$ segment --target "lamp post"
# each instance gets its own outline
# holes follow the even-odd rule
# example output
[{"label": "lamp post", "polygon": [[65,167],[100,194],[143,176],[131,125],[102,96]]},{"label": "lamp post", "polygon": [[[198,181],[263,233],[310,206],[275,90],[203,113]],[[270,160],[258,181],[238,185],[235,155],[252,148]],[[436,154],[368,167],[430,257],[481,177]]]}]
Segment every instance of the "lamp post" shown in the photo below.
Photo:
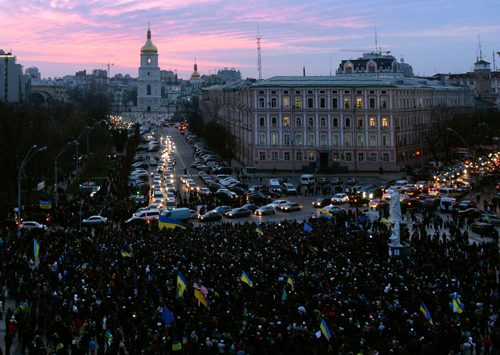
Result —
[{"label": "lamp post", "polygon": [[25,166],[37,153],[46,149],[46,146],[38,149],[33,152],[32,151],[32,150],[37,148],[37,145],[33,145],[30,149],[21,164],[19,168],[18,175],[18,216],[17,214],[18,220],[18,237],[22,236],[21,235],[21,171]]},{"label": "lamp post", "polygon": [[57,162],[58,158],[70,148],[74,145],[78,146],[78,144],[79,144],[77,140],[71,142],[70,143],[69,141],[57,156],[56,155],[55,162],[55,204],[57,208],[58,206],[58,187],[57,176],[58,178],[57,171]]},{"label": "lamp post", "polygon": [[[470,149],[468,144],[456,131],[449,127],[448,126],[447,130],[454,133],[466,144],[467,150],[467,159],[471,158],[470,157]],[[469,196],[471,192],[471,183],[469,171],[469,165],[467,165],[467,172],[469,179]]]},{"label": "lamp post", "polygon": [[[87,158],[88,156],[88,134],[92,128],[93,127],[85,126],[83,131],[81,132],[76,141],[78,142],[82,136],[86,133],[87,133]],[[78,171],[79,167],[79,160],[78,147],[78,143],[76,146],[76,171]]]}]

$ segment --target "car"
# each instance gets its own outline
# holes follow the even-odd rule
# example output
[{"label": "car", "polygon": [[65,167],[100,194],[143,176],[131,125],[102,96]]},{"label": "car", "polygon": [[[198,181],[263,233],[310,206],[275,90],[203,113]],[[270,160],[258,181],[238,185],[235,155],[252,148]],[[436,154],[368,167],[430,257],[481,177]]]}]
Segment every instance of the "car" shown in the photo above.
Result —
[{"label": "car", "polygon": [[483,214],[481,217],[480,221],[486,223],[496,226],[500,225],[500,217],[499,219],[496,215],[490,214]]},{"label": "car", "polygon": [[350,185],[355,185],[359,183],[359,180],[356,178],[351,178],[347,179],[347,184]]},{"label": "car", "polygon": [[276,200],[267,205],[271,206],[276,209],[282,209],[280,208],[291,201],[285,200]]},{"label": "car", "polygon": [[271,203],[273,201],[269,197],[259,193],[254,193],[247,196],[247,202],[250,203],[262,206],[262,205],[266,205]]},{"label": "car", "polygon": [[404,200],[400,202],[401,208],[401,210],[403,214],[407,212],[405,211],[417,209],[419,207],[420,203],[420,201],[414,197],[409,197],[411,198],[404,199]]},{"label": "car", "polygon": [[422,205],[423,208],[430,211],[437,211],[437,209],[440,204],[440,198],[434,198],[430,197],[430,198],[425,199]]},{"label": "car", "polygon": [[317,183],[320,185],[324,185],[329,183],[328,179],[324,177],[321,177],[317,179]]},{"label": "car", "polygon": [[[51,215],[50,217],[50,214],[41,212],[42,213],[34,213],[30,215],[25,218],[26,220],[35,221],[41,224],[43,224],[47,225],[51,223],[53,219]],[[17,222],[15,225],[17,226]]]},{"label": "car", "polygon": [[338,193],[331,198],[331,203],[337,203],[339,204],[343,203],[348,202],[349,199],[347,194],[343,193]]},{"label": "car", "polygon": [[190,210],[190,219],[199,219],[200,215],[196,210]]},{"label": "car", "polygon": [[334,215],[341,215],[346,214],[346,210],[343,208],[336,206],[332,205],[328,205],[321,209],[322,212],[327,211],[331,214]]},{"label": "car", "polygon": [[276,214],[275,207],[274,207],[270,205],[266,205],[259,208],[253,213],[256,215],[265,215]]},{"label": "car", "polygon": [[150,161],[150,166],[157,166],[158,164],[156,160],[157,159],[151,158]]},{"label": "car", "polygon": [[349,196],[349,200],[348,202],[351,207],[356,206],[369,205],[370,200],[367,198],[359,194],[357,194]]},{"label": "car", "polygon": [[302,205],[298,204],[300,203],[292,202],[290,202],[281,207],[281,208],[284,212],[299,211],[302,209]]},{"label": "car", "polygon": [[47,230],[47,226],[43,224],[41,224],[35,221],[24,221],[21,223],[21,227],[22,229],[31,230],[37,229],[42,230]]},{"label": "car", "polygon": [[235,193],[240,196],[244,195],[246,192],[246,190],[240,187],[236,186],[232,186],[227,189]]},{"label": "car", "polygon": [[318,207],[318,208],[326,206],[332,203],[330,198],[318,198],[317,200],[312,202],[313,207]]},{"label": "car", "polygon": [[244,208],[251,211],[252,213],[260,207],[260,206],[253,204],[248,203],[240,207],[243,208]]},{"label": "car", "polygon": [[381,199],[374,199],[370,201],[369,206],[370,208],[379,209],[383,209],[390,204],[385,200]]},{"label": "car", "polygon": [[494,227],[492,224],[481,222],[476,222],[474,223],[473,223],[471,228],[473,233],[474,232],[480,234],[481,237],[487,236],[491,236],[492,232],[494,231]]},{"label": "car", "polygon": [[95,215],[83,220],[82,219],[82,224],[87,225],[95,225],[104,224],[106,223],[108,219],[99,215]]},{"label": "car", "polygon": [[219,196],[229,198],[236,198],[237,196],[237,194],[236,193],[224,188],[225,189],[221,189],[217,190],[216,194]]},{"label": "car", "polygon": [[297,191],[294,185],[290,183],[283,183],[282,185],[282,189],[285,194],[290,195],[297,195]]},{"label": "car", "polygon": [[281,193],[277,191],[274,191],[270,189],[263,189],[259,191],[262,194],[268,196],[272,198],[276,198],[281,196]]},{"label": "car", "polygon": [[240,208],[236,208],[226,213],[226,215],[229,219],[230,218],[249,217],[250,216],[252,212],[248,209],[242,207]]},{"label": "car", "polygon": [[226,205],[222,205],[214,208],[213,211],[215,211],[221,214],[222,215],[224,215],[229,211],[233,209],[231,206]]},{"label": "car", "polygon": [[200,162],[195,160],[191,165],[190,167],[192,168],[196,168],[198,163],[200,163]]},{"label": "car", "polygon": [[383,193],[382,189],[375,187],[373,188],[371,188],[366,191],[365,196],[369,198],[369,199],[373,199],[382,198],[383,194]]},{"label": "car", "polygon": [[330,184],[335,185],[341,185],[343,182],[342,178],[333,178],[330,180]]},{"label": "car", "polygon": [[204,222],[211,221],[218,221],[222,219],[222,214],[214,210],[210,211],[208,211],[208,212],[202,215],[200,215],[199,220]]},{"label": "car", "polygon": [[471,208],[476,208],[477,206],[475,202],[467,200],[462,200],[458,207],[460,211],[461,210],[465,210]]},{"label": "car", "polygon": [[458,215],[461,217],[465,218],[469,218],[476,219],[481,217],[485,212],[476,208],[469,208],[465,210],[458,211]]}]

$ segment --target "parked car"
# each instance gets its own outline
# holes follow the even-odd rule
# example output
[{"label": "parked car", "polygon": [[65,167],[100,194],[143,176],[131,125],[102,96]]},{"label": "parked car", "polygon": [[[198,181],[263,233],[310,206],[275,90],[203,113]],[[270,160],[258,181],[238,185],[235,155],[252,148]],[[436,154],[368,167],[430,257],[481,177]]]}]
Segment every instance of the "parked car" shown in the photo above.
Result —
[{"label": "parked car", "polygon": [[253,213],[256,215],[265,215],[276,214],[275,209],[274,207],[270,205],[266,205],[259,208]]},{"label": "parked car", "polygon": [[496,215],[490,214],[483,214],[480,219],[480,221],[486,223],[496,226],[500,225],[500,217],[499,219]]},{"label": "parked car", "polygon": [[332,203],[330,198],[318,198],[317,200],[312,202],[313,207],[318,207],[318,208],[326,206]]},{"label": "parked car", "polygon": [[250,203],[262,206],[262,205],[266,205],[272,202],[271,198],[260,193],[254,193],[247,196],[247,202]]},{"label": "parked car", "polygon": [[343,182],[344,181],[340,178],[332,178],[330,181],[331,184],[334,185],[341,185]]},{"label": "parked car", "polygon": [[297,195],[297,191],[294,185],[290,183],[283,183],[282,185],[282,189],[285,194],[290,195]]},{"label": "parked car", "polygon": [[458,207],[460,211],[461,210],[465,210],[471,208],[476,208],[477,206],[475,202],[467,200],[462,200]]},{"label": "parked car", "polygon": [[492,224],[481,222],[476,222],[472,224],[472,232],[478,233],[481,237],[490,236],[494,230],[494,226]]},{"label": "parked car", "polygon": [[226,215],[229,219],[230,218],[249,217],[250,216],[252,212],[249,210],[245,208],[236,208],[226,213]]},{"label": "parked car", "polygon": [[485,212],[476,208],[469,208],[469,209],[458,211],[459,216],[462,217],[467,218],[471,218],[476,219],[481,217],[484,213]]},{"label": "parked car", "polygon": [[370,200],[367,198],[359,194],[357,194],[349,196],[349,200],[348,202],[351,207],[357,206],[368,205],[369,205]]},{"label": "parked car", "polygon": [[317,179],[317,183],[320,185],[324,185],[329,183],[328,179],[324,177],[321,177]]},{"label": "parked car", "polygon": [[24,221],[21,223],[21,227],[22,229],[31,230],[37,229],[42,230],[47,230],[47,226],[43,224],[41,224],[35,221]]},{"label": "parked car", "polygon": [[302,205],[301,205],[298,203],[292,202],[290,202],[281,207],[282,210],[286,212],[296,211],[300,211],[302,209]]},{"label": "parked car", "polygon": [[277,191],[273,190],[263,189],[259,191],[262,194],[268,196],[272,198],[276,198],[281,196],[281,193]]},{"label": "parked car", "polygon": [[210,211],[200,216],[199,219],[201,221],[205,221],[203,222],[210,221],[217,221],[222,219],[222,214],[216,211]]},{"label": "parked car", "polygon": [[347,184],[350,185],[355,185],[359,183],[359,180],[356,178],[351,178],[347,179]]},{"label": "parked car", "polygon": [[82,224],[87,225],[97,225],[106,223],[108,219],[99,215],[94,215],[96,216],[92,216],[86,219],[83,219]]},{"label": "parked car", "polygon": [[338,193],[332,197],[331,202],[333,203],[337,203],[339,204],[343,203],[348,202],[349,198],[347,194],[343,193]]}]

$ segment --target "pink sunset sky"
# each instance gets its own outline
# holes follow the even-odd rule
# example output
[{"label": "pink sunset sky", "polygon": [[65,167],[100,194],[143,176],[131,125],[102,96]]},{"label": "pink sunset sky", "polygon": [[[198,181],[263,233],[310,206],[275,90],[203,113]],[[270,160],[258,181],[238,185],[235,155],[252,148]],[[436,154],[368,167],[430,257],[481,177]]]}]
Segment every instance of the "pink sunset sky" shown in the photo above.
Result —
[{"label": "pink sunset sky", "polygon": [[[361,56],[362,52],[343,52],[338,49],[375,49],[375,27],[377,31],[379,47],[412,65],[415,74],[428,75],[470,71],[476,59],[479,32],[484,60],[493,63],[492,52],[500,51],[500,26],[498,22],[498,2],[489,0],[473,1],[466,0],[402,1],[389,0],[378,2],[359,0],[354,1],[320,0],[315,1],[283,0],[197,0],[0,0],[0,49],[13,53],[24,67],[37,66],[45,78],[72,75],[79,70],[105,69],[108,61],[112,62],[111,74],[122,73],[137,77],[140,49],[145,41],[149,21],[151,25],[153,43],[158,47],[160,68],[177,70],[180,77],[190,77],[195,57],[199,71],[203,75],[226,67],[241,70],[243,77],[258,77],[256,38],[258,27],[262,38],[262,62],[264,78],[279,75],[302,75],[302,67],[306,67],[306,75],[328,75],[336,70],[341,60]],[[496,61],[500,67],[500,58],[497,54]]]}]

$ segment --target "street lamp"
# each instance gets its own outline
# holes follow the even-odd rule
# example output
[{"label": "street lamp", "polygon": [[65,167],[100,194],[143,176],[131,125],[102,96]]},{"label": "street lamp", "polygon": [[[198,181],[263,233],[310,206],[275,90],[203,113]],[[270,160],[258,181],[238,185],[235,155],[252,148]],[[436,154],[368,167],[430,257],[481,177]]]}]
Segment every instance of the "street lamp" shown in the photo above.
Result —
[{"label": "street lamp", "polygon": [[[452,128],[448,127],[447,130],[454,133],[466,144],[467,150],[467,159],[471,158],[470,157],[470,151],[468,143],[454,130]],[[467,172],[469,179],[469,195],[471,192],[471,182],[472,182],[470,178],[471,178],[469,172],[469,167],[467,164]]]},{"label": "street lamp", "polygon": [[57,170],[57,162],[58,158],[70,148],[74,145],[78,146],[78,144],[79,144],[77,140],[70,142],[67,143],[60,153],[56,156],[55,161],[55,204],[57,208],[58,206],[58,195]]},{"label": "street lamp", "polygon": [[[93,127],[85,126],[83,131],[81,132],[76,141],[78,142],[82,136],[86,133],[87,133],[87,158],[88,156],[88,134],[92,128]],[[78,143],[76,146],[76,171],[78,171],[79,167],[79,160],[78,147]]]},{"label": "street lamp", "polygon": [[21,164],[19,168],[18,175],[18,229],[18,237],[22,236],[21,235],[21,171],[25,166],[37,153],[42,151],[46,149],[47,148],[46,146],[38,149],[32,152],[32,150],[37,148],[37,145],[33,145],[35,146],[31,147]]}]

